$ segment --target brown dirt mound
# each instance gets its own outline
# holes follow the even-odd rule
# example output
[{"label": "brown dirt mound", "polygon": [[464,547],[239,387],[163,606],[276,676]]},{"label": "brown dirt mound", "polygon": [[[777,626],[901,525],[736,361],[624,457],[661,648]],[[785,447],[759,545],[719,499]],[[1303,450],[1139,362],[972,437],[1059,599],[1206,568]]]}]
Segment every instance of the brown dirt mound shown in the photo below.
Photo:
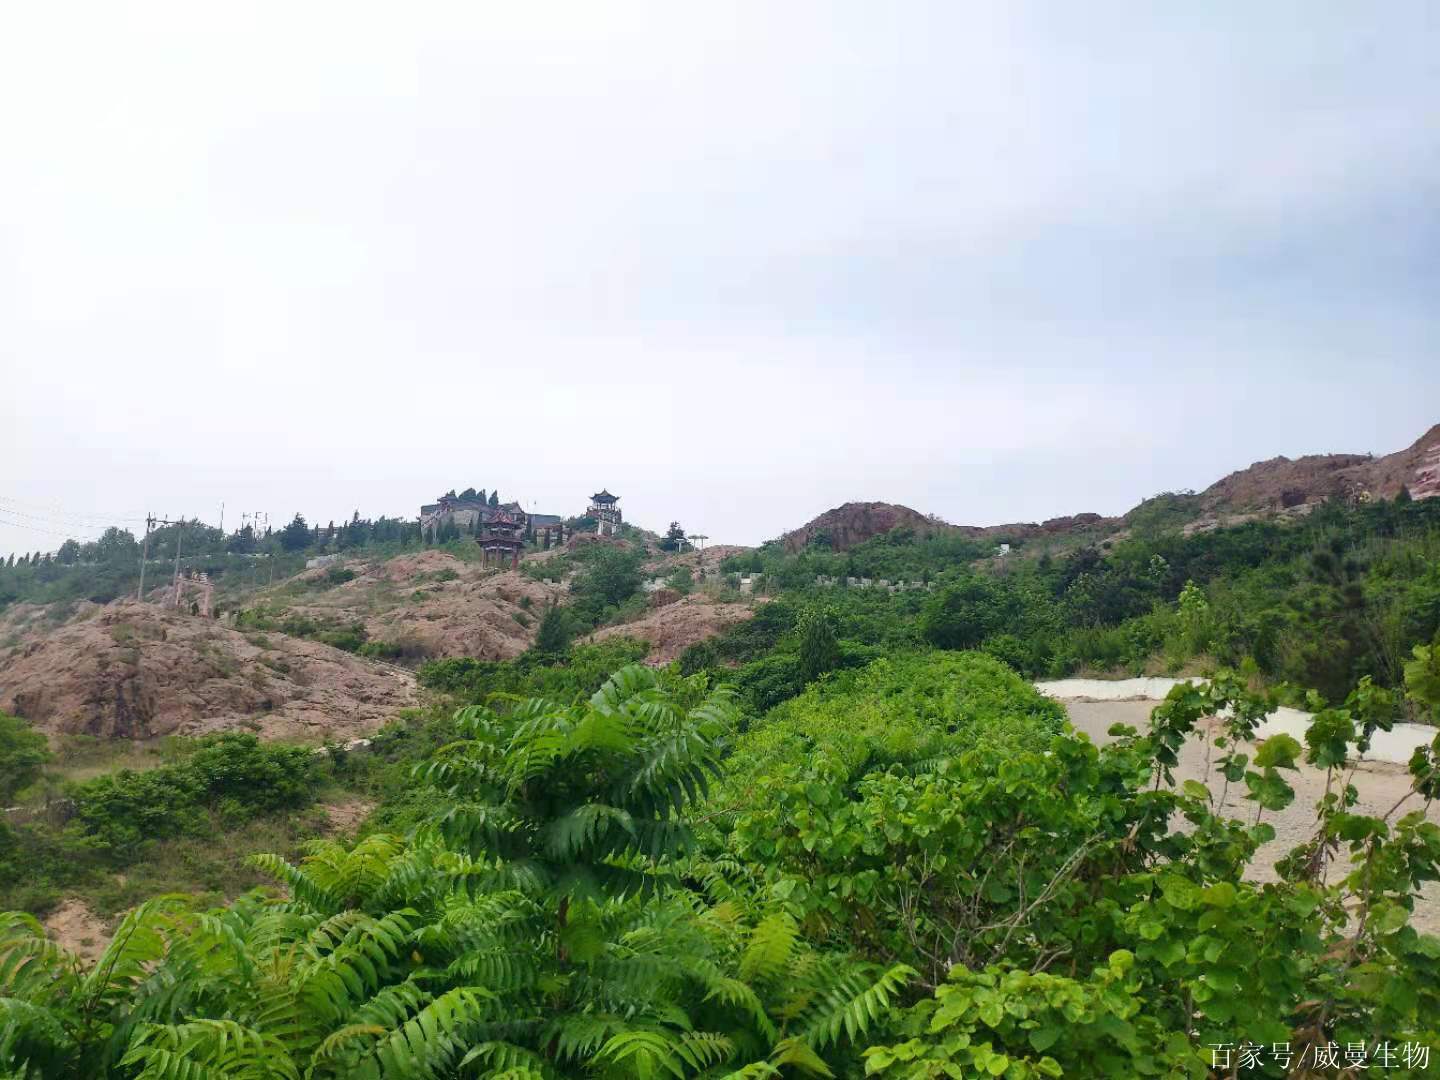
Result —
[{"label": "brown dirt mound", "polygon": [[728,627],[751,617],[755,609],[749,604],[720,602],[698,593],[693,593],[678,601],[652,610],[640,619],[624,624],[601,628],[586,640],[597,641],[615,637],[626,637],[649,642],[650,650],[645,662],[658,667],[677,659],[688,646],[716,637]]},{"label": "brown dirt mound", "polygon": [[490,569],[430,550],[373,564],[355,561],[344,564],[358,576],[341,585],[292,601],[278,596],[285,611],[321,620],[362,623],[371,641],[400,645],[408,659],[465,656],[493,660],[511,659],[530,647],[546,606],[566,600],[563,586],[533,579],[518,571]]},{"label": "brown dirt mound", "polygon": [[880,502],[852,502],[829,510],[783,537],[784,548],[790,552],[796,552],[825,537],[831,550],[845,551],[874,537],[902,527],[922,532],[949,530],[953,527],[905,506]]},{"label": "brown dirt mound", "polygon": [[274,633],[247,636],[211,620],[129,600],[109,604],[92,618],[29,637],[6,658],[0,678],[0,709],[25,717],[44,731],[136,739],[247,728],[272,737],[328,739],[333,736],[363,734],[376,729],[398,709],[417,703],[414,679],[409,673],[361,659],[322,644]]}]

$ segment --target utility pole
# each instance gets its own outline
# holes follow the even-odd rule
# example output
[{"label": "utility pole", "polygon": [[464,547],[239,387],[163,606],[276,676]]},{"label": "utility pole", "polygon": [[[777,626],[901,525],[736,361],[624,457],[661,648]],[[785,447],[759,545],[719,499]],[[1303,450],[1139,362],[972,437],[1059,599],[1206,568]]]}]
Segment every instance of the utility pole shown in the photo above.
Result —
[{"label": "utility pole", "polygon": [[183,537],[184,522],[180,521],[178,525],[176,537],[176,551],[173,584],[173,596],[172,603],[178,610],[180,593],[179,578],[181,554],[181,545]]},{"label": "utility pole", "polygon": [[137,601],[143,602],[143,593],[145,573],[145,566],[148,555],[148,541],[151,530],[155,522],[153,515],[147,514],[146,527],[142,549],[142,556],[140,565],[139,582],[137,593]]},{"label": "utility pole", "polygon": [[148,550],[148,540],[150,532],[156,525],[167,526],[178,526],[177,533],[174,578],[174,602],[178,605],[178,590],[181,538],[186,521],[182,520],[159,519],[147,513],[146,524],[146,531],[142,553],[140,580],[139,588],[137,592],[137,599],[143,600],[144,569]]},{"label": "utility pole", "polygon": [[220,513],[219,530],[223,541],[224,535],[224,501],[220,505]]}]

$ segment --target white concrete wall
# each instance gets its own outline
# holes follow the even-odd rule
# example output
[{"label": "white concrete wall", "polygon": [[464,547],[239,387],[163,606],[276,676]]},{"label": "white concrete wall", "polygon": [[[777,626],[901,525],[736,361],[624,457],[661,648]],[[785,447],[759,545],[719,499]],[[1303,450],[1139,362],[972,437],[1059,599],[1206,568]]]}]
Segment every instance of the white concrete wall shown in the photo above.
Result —
[{"label": "white concrete wall", "polygon": [[[1173,687],[1188,680],[1203,685],[1204,679],[1185,680],[1158,677],[1115,680],[1087,679],[1069,679],[1034,683],[1041,693],[1058,700],[1109,701],[1163,700]],[[1370,749],[1364,759],[1402,765],[1407,763],[1417,747],[1431,745],[1440,729],[1417,724],[1397,723],[1390,732],[1378,731],[1373,735]],[[1281,706],[1257,727],[1257,737],[1262,739],[1282,731],[1303,742],[1313,714]]]}]

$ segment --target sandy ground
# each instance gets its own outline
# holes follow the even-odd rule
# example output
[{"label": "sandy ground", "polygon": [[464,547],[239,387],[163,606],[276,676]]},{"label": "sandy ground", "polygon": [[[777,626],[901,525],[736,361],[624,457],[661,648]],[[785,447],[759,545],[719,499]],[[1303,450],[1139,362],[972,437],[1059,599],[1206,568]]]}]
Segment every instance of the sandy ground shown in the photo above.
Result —
[{"label": "sandy ground", "polygon": [[82,958],[86,965],[92,964],[102,953],[111,938],[106,921],[94,913],[79,899],[72,898],[64,901],[49,914],[43,921],[49,936],[62,946]]},{"label": "sandy ground", "polygon": [[[1324,794],[1324,772],[1302,764],[1298,773],[1284,774],[1296,792],[1296,798],[1283,812],[1266,812],[1262,818],[1276,829],[1276,839],[1260,849],[1251,868],[1256,881],[1276,880],[1272,864],[1313,833],[1314,807]],[[1155,701],[1068,701],[1064,703],[1075,727],[1100,745],[1112,741],[1106,732],[1113,724],[1124,723],[1145,732]],[[1356,771],[1351,781],[1359,793],[1358,811],[1383,816],[1410,787],[1410,778],[1400,766],[1369,762]],[[1193,779],[1205,781],[1218,796],[1223,784],[1212,766],[1209,776],[1205,771],[1206,743],[1193,737],[1183,749],[1176,780]],[[1421,932],[1440,933],[1440,883],[1431,882],[1417,903],[1413,924]],[[1255,804],[1243,798],[1244,784],[1230,786],[1224,808],[1234,816],[1252,820]],[[1440,804],[1431,804],[1428,817],[1440,825]],[[1414,798],[1401,809],[1402,814],[1423,805]]]}]

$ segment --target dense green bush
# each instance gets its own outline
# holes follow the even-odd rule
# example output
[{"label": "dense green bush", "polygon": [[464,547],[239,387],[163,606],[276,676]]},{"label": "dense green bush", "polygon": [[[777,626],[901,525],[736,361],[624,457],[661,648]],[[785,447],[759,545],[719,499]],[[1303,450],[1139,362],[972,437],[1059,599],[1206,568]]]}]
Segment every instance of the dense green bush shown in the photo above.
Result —
[{"label": "dense green bush", "polygon": [[998,748],[1043,748],[1066,724],[1063,707],[1038,693],[1006,666],[982,655],[938,652],[881,658],[860,669],[840,671],[766,713],[738,743],[730,768],[734,782],[742,785],[768,774],[781,762],[826,770],[836,761],[849,770],[916,764],[960,753],[982,742]]},{"label": "dense green bush", "polygon": [[34,783],[51,757],[46,739],[43,734],[33,731],[27,722],[22,719],[0,712],[0,806],[8,806],[17,793]]},{"label": "dense green bush", "polygon": [[469,658],[451,658],[427,662],[418,670],[422,686],[465,702],[486,703],[498,695],[545,697],[560,701],[570,701],[595,693],[615,669],[642,659],[648,650],[646,644],[617,636],[595,644],[578,646],[561,656],[537,652],[528,653],[513,661],[486,661]]},{"label": "dense green bush", "polygon": [[[1395,719],[1395,695],[1368,683],[1317,717],[1304,742],[1272,736],[1250,760],[1241,751],[1269,706],[1227,674],[1203,688],[1182,684],[1154,713],[1146,734],[1124,731],[1103,749],[1067,730],[1061,711],[1000,662],[979,654],[904,654],[826,676],[740,735],[731,696],[698,676],[624,668],[585,700],[503,699],[504,709],[464,706],[446,721],[395,726],[375,738],[375,754],[392,770],[417,752],[415,826],[407,837],[374,833],[352,845],[320,840],[298,866],[272,855],[254,861],[285,888],[200,914],[181,898],[159,897],[130,913],[97,963],[86,969],[23,916],[0,916],[0,1064],[18,1076],[606,1077],[961,1076],[1205,1077],[1216,1046],[1363,1046],[1371,1060],[1389,1045],[1388,1075],[1425,1076],[1417,1049],[1440,1050],[1440,941],[1407,925],[1415,891],[1440,875],[1440,828],[1400,802],[1382,818],[1359,814],[1344,787],[1355,751]],[[1276,866],[1277,880],[1255,885],[1249,862],[1274,832],[1263,818],[1294,798],[1284,775],[1302,757],[1331,780],[1312,834]],[[1205,783],[1171,784],[1171,770],[1189,739],[1218,740],[1215,769],[1254,805],[1243,822],[1220,815]],[[1411,804],[1440,798],[1440,740],[1413,759]],[[219,793],[255,775],[223,754],[198,776]],[[1247,1074],[1282,1076],[1273,1054]]]},{"label": "dense green bush", "polygon": [[360,652],[368,641],[368,633],[362,622],[313,615],[299,614],[268,606],[258,606],[235,611],[234,624],[236,628],[245,631],[277,631],[288,636],[311,639],[348,652]]},{"label": "dense green bush", "polygon": [[235,733],[206,737],[185,761],[141,772],[123,770],[77,785],[73,792],[76,825],[83,834],[118,859],[130,858],[148,841],[183,834],[203,834],[209,827],[211,813],[231,823],[259,813],[303,806],[313,798],[317,783],[315,755],[305,748],[262,743],[252,735]]}]

